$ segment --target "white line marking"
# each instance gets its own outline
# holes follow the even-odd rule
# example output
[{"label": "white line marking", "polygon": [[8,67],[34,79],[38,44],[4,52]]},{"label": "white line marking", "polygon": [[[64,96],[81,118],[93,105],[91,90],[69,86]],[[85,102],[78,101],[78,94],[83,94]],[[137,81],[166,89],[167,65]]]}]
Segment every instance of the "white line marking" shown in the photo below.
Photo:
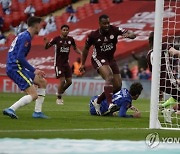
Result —
[{"label": "white line marking", "polygon": [[119,130],[147,130],[150,128],[91,128],[85,129],[87,128],[83,129],[81,128],[79,129],[50,129],[46,130],[48,129],[42,130],[0,130],[0,133],[4,133],[17,132],[64,132],[68,131],[66,132],[73,131],[104,131]]},{"label": "white line marking", "polygon": [[[61,109],[57,110],[58,109],[54,110],[55,109],[51,110],[47,110],[44,112],[60,112],[58,111],[65,112],[77,112],[75,111],[80,112],[85,112],[83,111],[89,112],[89,110],[64,110],[66,109],[60,110]],[[19,109],[21,110],[17,110],[20,111],[34,111],[31,109]],[[144,112],[151,112],[149,111],[140,111],[141,113]],[[134,112],[130,110],[129,110],[128,112]],[[0,107],[0,110],[5,110],[3,109],[5,108],[1,109]]]}]

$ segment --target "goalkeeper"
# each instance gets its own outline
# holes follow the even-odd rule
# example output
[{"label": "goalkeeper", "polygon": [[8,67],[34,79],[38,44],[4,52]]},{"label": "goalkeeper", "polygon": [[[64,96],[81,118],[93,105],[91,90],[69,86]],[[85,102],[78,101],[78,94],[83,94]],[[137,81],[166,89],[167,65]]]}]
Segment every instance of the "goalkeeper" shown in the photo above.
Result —
[{"label": "goalkeeper", "polygon": [[[109,105],[106,99],[101,102],[100,107],[101,114],[97,113],[97,112],[92,102],[94,102],[92,101],[98,97],[99,96],[94,96],[90,101],[90,114],[93,115],[100,115],[105,116],[110,115],[108,116],[116,115],[117,112],[115,111],[119,111],[118,115],[119,117],[132,118],[132,117],[137,118],[141,117],[141,113],[133,106],[132,105],[132,100],[136,100],[139,96],[140,95],[143,88],[141,84],[142,83],[137,82],[135,83],[134,83],[130,86],[130,90],[128,90],[125,88],[123,88],[112,96],[112,103],[116,105],[110,110],[108,110],[108,107]],[[127,115],[126,113],[129,108],[134,111],[135,111],[133,115]]]},{"label": "goalkeeper", "polygon": [[[180,55],[180,51],[177,50],[170,45],[164,43],[162,46],[161,60],[161,64],[160,83],[160,100],[162,100],[163,94],[162,96],[163,92],[164,92],[171,95],[173,97],[170,97],[167,101],[160,105],[164,108],[171,105],[177,104],[177,100],[179,103],[180,99],[180,86],[177,78],[173,75],[174,73],[173,67],[172,60],[170,57],[174,56],[178,58],[175,58],[175,60],[179,60]],[[149,40],[150,50],[147,55],[147,61],[151,72],[152,70],[153,52],[153,46],[154,36],[154,32],[151,32],[149,36]],[[180,110],[180,106],[179,104],[175,106],[174,105],[175,110]]]}]

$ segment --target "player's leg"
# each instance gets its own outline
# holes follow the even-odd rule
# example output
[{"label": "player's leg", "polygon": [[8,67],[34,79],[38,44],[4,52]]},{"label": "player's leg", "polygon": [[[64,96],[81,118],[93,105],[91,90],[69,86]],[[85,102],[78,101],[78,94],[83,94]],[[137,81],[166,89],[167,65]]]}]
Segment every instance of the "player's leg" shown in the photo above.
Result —
[{"label": "player's leg", "polygon": [[47,116],[42,113],[42,105],[44,102],[45,97],[46,93],[46,88],[47,82],[42,76],[36,75],[34,79],[34,84],[36,84],[38,86],[37,91],[38,98],[36,100],[35,104],[35,108],[34,112],[32,116],[35,118],[48,118]]},{"label": "player's leg", "polygon": [[16,118],[17,120],[17,117],[15,113],[15,111],[19,108],[28,104],[33,100],[37,99],[38,96],[37,95],[35,87],[33,85],[32,80],[29,75],[27,71],[23,70],[22,71],[18,70],[20,71],[12,71],[6,74],[18,85],[18,86],[21,90],[26,92],[28,94],[24,96],[7,109],[3,110],[3,114],[6,115],[10,116],[12,118]]},{"label": "player's leg", "polygon": [[65,80],[64,67],[60,66],[55,66],[55,68],[56,78],[59,79],[58,90],[57,88],[58,92],[57,90],[57,95],[56,104],[61,105],[63,105],[63,102],[62,95],[64,92],[63,88],[64,89]]},{"label": "player's leg", "polygon": [[115,93],[119,91],[120,90],[121,90],[122,85],[122,81],[119,68],[115,60],[113,60],[110,62],[110,66],[112,70],[113,74],[113,93]]},{"label": "player's leg", "polygon": [[64,89],[63,87],[64,93],[65,91],[72,83],[72,71],[70,66],[69,65],[65,67],[65,72],[64,70],[65,75],[65,79],[66,81],[64,85]]},{"label": "player's leg", "polygon": [[104,93],[101,94],[98,98],[97,103],[99,104],[106,98],[108,103],[111,104],[112,104],[112,100],[113,88],[113,73],[109,65],[104,65],[102,66],[98,69],[98,71],[99,73],[104,80],[105,80]]},{"label": "player's leg", "polygon": [[65,91],[72,83],[72,78],[71,77],[69,78],[64,79],[66,80],[66,81],[64,85],[64,89],[63,87],[64,93]]},{"label": "player's leg", "polygon": [[58,90],[56,103],[59,105],[63,105],[63,102],[62,95],[64,92],[65,78],[66,77],[61,77],[59,78],[60,82],[59,80]]},{"label": "player's leg", "polygon": [[113,85],[112,81],[113,75],[112,71],[109,65],[104,65],[100,67],[99,66],[98,72],[105,81],[104,92],[95,99],[92,102],[92,103],[94,106],[97,114],[100,115],[101,115],[100,106],[101,102],[105,99],[106,99],[110,107],[110,104],[112,104],[112,99],[113,89]]},{"label": "player's leg", "polygon": [[56,102],[58,105],[63,105],[63,101],[64,102],[62,98],[62,95],[65,91],[72,83],[72,74],[71,67],[68,65],[67,65],[63,67],[64,68],[60,70],[63,70],[59,76],[60,78],[60,83],[58,89],[58,98]]}]

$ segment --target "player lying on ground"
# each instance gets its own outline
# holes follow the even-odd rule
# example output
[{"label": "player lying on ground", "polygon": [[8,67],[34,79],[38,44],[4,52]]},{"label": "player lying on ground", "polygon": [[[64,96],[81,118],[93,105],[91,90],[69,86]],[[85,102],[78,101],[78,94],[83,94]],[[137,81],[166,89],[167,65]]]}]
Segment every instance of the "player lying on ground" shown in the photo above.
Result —
[{"label": "player lying on ground", "polygon": [[[132,105],[132,100],[134,100],[138,99],[139,95],[140,95],[143,88],[141,84],[142,83],[137,82],[135,83],[134,83],[130,86],[130,90],[128,90],[125,88],[123,88],[112,96],[112,102],[114,105],[114,107],[109,110],[108,109],[109,105],[106,99],[103,100],[100,105],[100,109],[101,115],[115,115],[114,113],[118,111],[119,111],[118,116],[121,117],[130,118],[132,117],[137,118],[141,117],[141,115],[140,111],[133,106]],[[98,97],[99,96],[94,96],[90,101],[90,114],[93,115],[99,115],[96,110],[92,102],[94,102],[92,101]],[[126,113],[128,109],[133,109],[131,110],[135,111],[133,115],[127,115]]]}]

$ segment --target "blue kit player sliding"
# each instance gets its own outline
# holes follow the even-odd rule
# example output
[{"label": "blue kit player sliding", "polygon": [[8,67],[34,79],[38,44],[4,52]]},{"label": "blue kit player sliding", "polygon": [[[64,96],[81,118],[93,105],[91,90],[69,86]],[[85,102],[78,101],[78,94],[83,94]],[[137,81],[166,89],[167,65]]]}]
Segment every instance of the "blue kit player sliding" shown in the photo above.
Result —
[{"label": "blue kit player sliding", "polygon": [[[9,78],[13,80],[18,86],[20,89],[26,93],[26,95],[21,98],[11,106],[10,107],[3,110],[3,114],[8,116],[12,118],[13,119],[17,119],[18,117],[15,113],[15,111],[19,108],[28,104],[34,100],[36,100],[34,113],[32,114],[33,118],[48,118],[47,116],[42,113],[42,105],[44,101],[45,93],[47,82],[44,78],[45,75],[43,71],[36,69],[31,65],[30,65],[26,59],[26,57],[30,51],[31,45],[31,41],[34,35],[38,34],[38,33],[40,29],[41,18],[33,16],[29,18],[27,22],[28,26],[28,29],[17,36],[12,43],[8,52],[7,59],[6,71]],[[35,86],[33,85],[37,85],[37,89]]]},{"label": "blue kit player sliding", "polygon": [[[99,96],[93,96],[90,102],[90,114],[93,115],[100,115],[104,116],[108,115],[110,116],[115,115],[116,112],[119,111],[118,114],[119,117],[132,118],[130,117],[138,118],[142,115],[141,114],[133,105],[132,107],[132,100],[136,100],[139,96],[140,95],[143,88],[141,84],[142,83],[137,82],[135,83],[134,83],[130,86],[130,90],[128,90],[125,88],[123,88],[112,96],[112,103],[116,105],[110,110],[108,110],[109,105],[106,99],[101,102],[100,105],[100,113],[97,111],[96,110],[92,102],[94,102],[92,101],[98,97]],[[135,111],[133,115],[127,115],[126,113],[128,109],[134,110]]]}]

